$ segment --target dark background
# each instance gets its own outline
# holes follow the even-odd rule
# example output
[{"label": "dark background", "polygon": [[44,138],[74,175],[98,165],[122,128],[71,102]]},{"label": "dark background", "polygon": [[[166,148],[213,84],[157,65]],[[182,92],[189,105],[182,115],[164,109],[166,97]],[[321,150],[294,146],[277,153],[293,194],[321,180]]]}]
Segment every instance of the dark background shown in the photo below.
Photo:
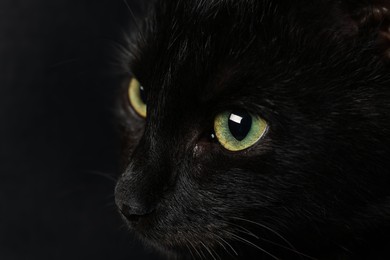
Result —
[{"label": "dark background", "polygon": [[[118,140],[113,116],[115,97],[118,86],[110,83],[110,79],[103,74],[106,60],[103,39],[111,37],[110,31],[119,20],[125,21],[123,14],[128,11],[123,1],[105,0],[101,1],[85,0],[0,0],[0,259],[151,259],[151,255],[127,232],[114,207],[113,191],[115,183],[100,175],[114,175],[118,174]],[[137,11],[136,0],[128,0],[129,4]]]}]

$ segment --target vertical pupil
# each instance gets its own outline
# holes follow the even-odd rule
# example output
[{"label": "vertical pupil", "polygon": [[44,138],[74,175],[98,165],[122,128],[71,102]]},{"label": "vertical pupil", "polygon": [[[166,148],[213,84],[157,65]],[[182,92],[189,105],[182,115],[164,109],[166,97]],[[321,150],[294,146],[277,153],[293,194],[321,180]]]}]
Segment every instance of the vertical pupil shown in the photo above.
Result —
[{"label": "vertical pupil", "polygon": [[242,141],[248,134],[251,128],[252,124],[252,118],[250,114],[245,111],[233,111],[229,116],[228,123],[229,129],[233,137],[239,141]]},{"label": "vertical pupil", "polygon": [[146,98],[146,92],[143,86],[140,86],[140,97],[143,103],[146,104],[147,99]]}]

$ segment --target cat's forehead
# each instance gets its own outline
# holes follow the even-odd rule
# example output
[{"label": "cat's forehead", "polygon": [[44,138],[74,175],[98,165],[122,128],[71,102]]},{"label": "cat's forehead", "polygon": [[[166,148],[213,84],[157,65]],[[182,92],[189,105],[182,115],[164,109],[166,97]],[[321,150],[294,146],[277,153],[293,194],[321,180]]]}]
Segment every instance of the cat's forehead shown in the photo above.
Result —
[{"label": "cat's forehead", "polygon": [[[134,62],[136,71],[139,71],[147,85],[153,87],[180,85],[197,91],[205,98],[230,86],[231,81],[238,75],[242,75],[250,72],[250,67],[258,67],[260,63],[266,62],[266,57],[262,58],[258,57],[263,54],[269,54],[277,51],[268,49],[275,47],[270,43],[283,32],[282,16],[275,20],[276,6],[269,1],[162,1],[157,3],[154,10],[148,17],[145,24],[146,30],[141,34],[141,38],[138,42],[139,50],[139,59]],[[263,42],[264,46],[258,44]]]},{"label": "cat's forehead", "polygon": [[[288,82],[305,70],[317,75],[314,69],[318,70],[331,69],[332,60],[325,55],[336,51],[343,55],[333,55],[338,64],[347,64],[337,70],[348,68],[348,58],[345,54],[345,49],[339,41],[332,45],[330,40],[324,41],[318,37],[318,31],[313,31],[311,27],[305,27],[300,22],[295,7],[284,5],[278,5],[278,1],[229,0],[197,1],[184,0],[180,1],[158,1],[146,20],[145,26],[137,45],[138,49],[137,56],[133,64],[133,71],[151,92],[158,93],[164,92],[164,98],[159,99],[166,101],[170,98],[180,99],[184,93],[193,99],[210,99],[220,92],[236,88],[239,94],[252,92],[268,91],[269,95],[276,96],[278,90],[270,88],[271,85]],[[248,92],[241,91],[248,85]]]}]

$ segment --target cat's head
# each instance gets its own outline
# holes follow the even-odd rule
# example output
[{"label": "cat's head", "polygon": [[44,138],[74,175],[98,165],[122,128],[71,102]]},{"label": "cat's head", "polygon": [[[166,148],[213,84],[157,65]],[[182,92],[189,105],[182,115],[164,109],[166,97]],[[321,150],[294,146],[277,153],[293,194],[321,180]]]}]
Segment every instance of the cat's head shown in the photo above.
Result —
[{"label": "cat's head", "polygon": [[[265,247],[274,255],[282,251],[293,253],[291,241],[302,247],[320,248],[332,238],[341,246],[348,247],[348,238],[366,231],[365,225],[376,225],[385,219],[386,211],[379,210],[389,192],[388,184],[390,123],[389,119],[390,75],[382,59],[389,45],[387,39],[390,19],[385,16],[388,5],[381,1],[373,11],[361,0],[359,4],[320,2],[310,4],[304,3],[284,4],[280,1],[183,1],[166,0],[155,3],[144,23],[139,24],[136,40],[129,47],[130,56],[122,56],[129,64],[130,75],[121,102],[124,127],[126,167],[116,186],[116,203],[127,225],[148,242],[165,249],[190,253],[216,255],[221,250],[234,255],[243,255],[246,251],[241,246],[248,245],[259,252]],[[367,221],[375,215],[377,222]]]}]

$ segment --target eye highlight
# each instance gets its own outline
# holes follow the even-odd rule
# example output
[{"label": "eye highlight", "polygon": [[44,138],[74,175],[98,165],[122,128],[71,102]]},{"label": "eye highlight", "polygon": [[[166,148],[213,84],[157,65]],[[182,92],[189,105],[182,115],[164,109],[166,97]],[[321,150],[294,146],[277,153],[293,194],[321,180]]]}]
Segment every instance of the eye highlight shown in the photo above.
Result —
[{"label": "eye highlight", "polygon": [[129,98],[130,104],[137,114],[144,118],[146,118],[147,114],[146,95],[144,88],[136,78],[132,78],[130,81],[128,91]]},{"label": "eye highlight", "polygon": [[244,110],[237,110],[233,111],[226,111],[216,116],[214,123],[214,130],[217,138],[220,144],[226,149],[230,151],[240,151],[248,148],[252,146],[259,141],[266,131],[268,127],[267,122],[263,119],[257,116],[252,115]]}]

